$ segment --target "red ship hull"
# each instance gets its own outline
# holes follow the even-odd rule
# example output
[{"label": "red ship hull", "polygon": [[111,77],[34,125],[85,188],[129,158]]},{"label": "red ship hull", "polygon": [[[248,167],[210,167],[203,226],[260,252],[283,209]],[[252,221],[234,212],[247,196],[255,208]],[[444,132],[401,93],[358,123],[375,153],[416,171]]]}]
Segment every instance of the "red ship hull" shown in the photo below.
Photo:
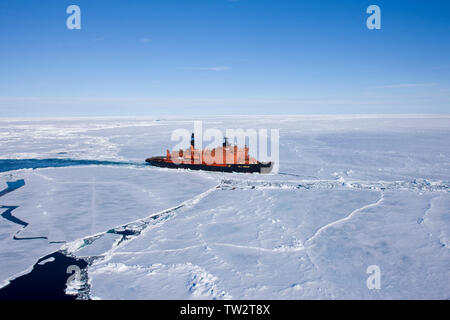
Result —
[{"label": "red ship hull", "polygon": [[173,169],[179,169],[202,170],[206,171],[227,172],[254,173],[270,173],[273,166],[273,162],[261,162],[250,164],[216,164],[210,165],[203,163],[175,163],[171,161],[167,161],[166,157],[154,157],[146,159],[146,162],[154,166]]}]

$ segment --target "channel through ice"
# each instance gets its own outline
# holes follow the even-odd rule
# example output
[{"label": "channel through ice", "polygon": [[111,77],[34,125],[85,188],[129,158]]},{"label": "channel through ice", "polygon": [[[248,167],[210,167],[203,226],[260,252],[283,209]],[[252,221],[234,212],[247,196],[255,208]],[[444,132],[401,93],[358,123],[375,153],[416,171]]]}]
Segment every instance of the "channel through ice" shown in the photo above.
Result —
[{"label": "channel through ice", "polygon": [[[297,116],[170,118],[129,118],[0,120],[0,287],[28,272],[39,258],[60,250],[77,257],[90,258],[87,298],[96,299],[450,299],[450,116],[375,116]],[[162,154],[175,144],[169,137],[176,128],[193,130],[193,120],[202,120],[204,128],[280,129],[280,164],[278,173],[266,175],[236,174],[162,169],[144,165],[144,158]],[[367,288],[367,268],[375,264],[381,269],[381,286],[378,291]],[[78,283],[67,289],[75,292]],[[6,184],[19,180],[17,186]]]}]

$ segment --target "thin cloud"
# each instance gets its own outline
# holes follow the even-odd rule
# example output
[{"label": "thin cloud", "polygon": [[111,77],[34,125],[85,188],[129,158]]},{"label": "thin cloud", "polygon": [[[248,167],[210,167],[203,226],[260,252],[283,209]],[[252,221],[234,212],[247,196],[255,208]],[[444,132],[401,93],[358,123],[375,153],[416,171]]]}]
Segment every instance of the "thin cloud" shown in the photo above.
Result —
[{"label": "thin cloud", "polygon": [[374,73],[378,71],[374,69],[362,69],[364,70],[360,70],[360,72],[365,73]]},{"label": "thin cloud", "polygon": [[[448,95],[443,95],[442,98],[432,100],[437,104],[432,111],[428,105],[431,100],[431,96],[424,99],[385,98],[365,99],[361,97],[351,97],[316,99],[284,99],[244,98],[240,99],[224,98],[173,98],[127,97],[0,97],[0,106],[11,113],[1,113],[0,119],[25,114],[29,117],[37,116],[42,117],[48,115],[52,117],[65,116],[69,117],[80,116],[93,116],[137,114],[151,114],[155,111],[165,110],[166,114],[178,115],[184,107],[189,111],[195,110],[200,113],[212,111],[217,114],[221,112],[239,112],[244,109],[248,112],[257,114],[266,111],[270,113],[287,112],[304,112],[313,114],[326,113],[392,113],[393,108],[400,113],[434,113],[443,110],[449,104]],[[62,110],[75,110],[67,113]]]},{"label": "thin cloud", "polygon": [[375,88],[386,89],[405,88],[409,88],[426,87],[430,87],[438,85],[435,83],[405,83],[403,84],[396,84],[390,85],[378,86]]},{"label": "thin cloud", "polygon": [[184,68],[184,70],[191,70],[208,71],[216,71],[214,72],[225,71],[230,70],[231,68],[227,66],[217,66],[213,67],[192,67]]},{"label": "thin cloud", "polygon": [[152,39],[150,38],[141,38],[139,41],[143,43],[148,43],[152,41]]},{"label": "thin cloud", "polygon": [[106,40],[107,38],[108,37],[101,36],[99,37],[97,37],[93,39],[92,40],[93,43],[102,42]]},{"label": "thin cloud", "polygon": [[433,67],[430,69],[437,70],[449,70],[450,68],[450,66],[446,65],[448,66],[439,66]]}]

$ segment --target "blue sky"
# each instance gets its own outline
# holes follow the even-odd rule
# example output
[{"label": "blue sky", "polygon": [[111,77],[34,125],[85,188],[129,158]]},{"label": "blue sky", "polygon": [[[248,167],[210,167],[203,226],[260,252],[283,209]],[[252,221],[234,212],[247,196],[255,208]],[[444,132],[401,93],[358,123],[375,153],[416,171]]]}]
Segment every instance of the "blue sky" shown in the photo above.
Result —
[{"label": "blue sky", "polygon": [[[450,1],[411,1],[265,0],[217,0],[111,1],[95,0],[81,1],[45,0],[41,1],[1,0],[0,5],[0,117],[50,116],[117,116],[205,114],[279,114],[450,113]],[[66,26],[66,7],[76,3],[81,9],[81,30],[68,30]],[[369,30],[366,26],[366,7],[376,3],[381,9],[381,30]]]}]

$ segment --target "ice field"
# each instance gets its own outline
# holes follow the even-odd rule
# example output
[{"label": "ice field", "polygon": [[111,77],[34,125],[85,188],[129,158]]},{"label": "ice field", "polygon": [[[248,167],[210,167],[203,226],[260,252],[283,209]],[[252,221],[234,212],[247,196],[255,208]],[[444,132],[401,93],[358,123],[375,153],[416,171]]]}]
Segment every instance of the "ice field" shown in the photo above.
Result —
[{"label": "ice field", "polygon": [[[0,120],[0,284],[5,287],[9,281],[29,272],[38,259],[60,249],[66,254],[88,259],[87,280],[82,289],[90,299],[450,299],[450,117],[446,116],[294,116],[174,118],[129,118]],[[169,139],[176,128],[193,130],[193,120],[203,120],[203,128],[232,129],[280,129],[279,172],[271,174],[232,174],[155,168],[144,164],[145,158],[162,154],[177,143]],[[369,289],[367,268],[373,265],[380,267],[381,289]],[[22,180],[26,183],[16,189],[8,189],[6,182]]]}]

